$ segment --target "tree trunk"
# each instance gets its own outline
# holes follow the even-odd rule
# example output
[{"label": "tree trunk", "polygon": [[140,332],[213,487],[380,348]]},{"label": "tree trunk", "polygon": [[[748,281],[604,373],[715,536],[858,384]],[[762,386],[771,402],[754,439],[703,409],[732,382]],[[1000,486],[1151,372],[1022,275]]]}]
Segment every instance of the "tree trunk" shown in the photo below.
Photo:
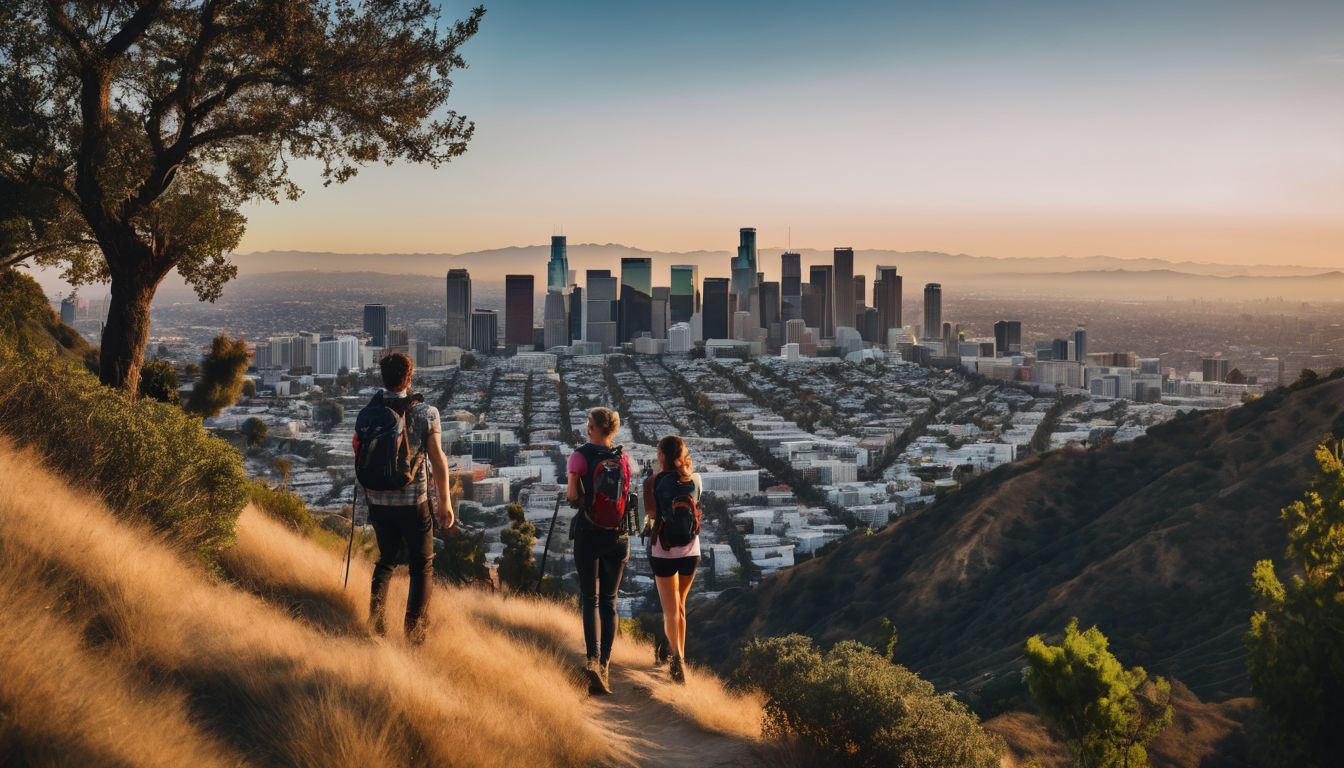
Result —
[{"label": "tree trunk", "polygon": [[127,389],[133,396],[138,390],[141,368],[150,330],[150,304],[160,278],[142,269],[125,274],[112,274],[111,295],[107,319],[102,335],[100,357],[100,378],[104,385]]}]

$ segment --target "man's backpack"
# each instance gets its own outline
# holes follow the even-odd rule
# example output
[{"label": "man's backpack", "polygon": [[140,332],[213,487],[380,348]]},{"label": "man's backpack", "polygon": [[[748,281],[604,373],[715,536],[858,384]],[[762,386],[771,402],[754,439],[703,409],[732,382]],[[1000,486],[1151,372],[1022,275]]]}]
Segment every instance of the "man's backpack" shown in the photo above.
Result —
[{"label": "man's backpack", "polygon": [[595,527],[618,531],[629,531],[627,515],[630,480],[626,467],[621,446],[607,448],[589,445],[580,449],[589,463],[585,487],[585,508],[583,512]]},{"label": "man's backpack", "polygon": [[653,527],[653,537],[665,550],[690,545],[700,533],[702,513],[695,499],[695,484],[691,481],[683,481],[674,473],[668,472],[654,483],[656,518]]},{"label": "man's backpack", "polygon": [[405,417],[415,403],[424,402],[420,394],[412,394],[404,398],[385,398],[380,391],[358,414],[355,427],[356,443],[356,478],[365,489],[375,491],[390,491],[404,488],[415,480],[421,461],[425,457],[427,446],[423,443],[415,456],[410,455],[408,428]]}]

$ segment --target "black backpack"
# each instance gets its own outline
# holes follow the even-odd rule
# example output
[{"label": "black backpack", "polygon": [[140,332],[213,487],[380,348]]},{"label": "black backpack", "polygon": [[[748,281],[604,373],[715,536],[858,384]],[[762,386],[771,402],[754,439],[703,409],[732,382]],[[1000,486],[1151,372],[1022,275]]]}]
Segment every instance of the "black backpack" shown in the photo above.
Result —
[{"label": "black backpack", "polygon": [[695,484],[691,481],[682,481],[675,472],[667,472],[654,481],[654,491],[656,518],[653,528],[653,536],[664,549],[687,546],[699,535],[701,527],[701,511],[695,499]]},{"label": "black backpack", "polygon": [[426,455],[427,445],[423,443],[414,458],[410,454],[406,415],[415,404],[424,401],[420,394],[412,394],[404,398],[384,398],[380,391],[358,414],[355,427],[356,445],[355,463],[357,480],[366,490],[391,491],[403,488],[415,481],[421,461]]}]

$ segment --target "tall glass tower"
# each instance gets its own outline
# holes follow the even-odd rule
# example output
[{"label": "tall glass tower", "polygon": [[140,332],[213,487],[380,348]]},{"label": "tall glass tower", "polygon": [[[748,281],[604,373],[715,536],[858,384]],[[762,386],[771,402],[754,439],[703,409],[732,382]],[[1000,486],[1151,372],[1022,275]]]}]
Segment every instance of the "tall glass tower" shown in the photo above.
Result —
[{"label": "tall glass tower", "polygon": [[568,277],[567,246],[567,238],[563,234],[551,237],[551,247],[550,260],[548,264],[548,272],[547,291],[563,293],[567,287]]},{"label": "tall glass tower", "polygon": [[467,269],[450,269],[447,274],[445,341],[446,345],[459,347],[465,349],[470,348],[473,342],[472,329],[472,300],[471,279]]},{"label": "tall glass tower", "polygon": [[725,278],[708,277],[704,279],[702,333],[704,339],[729,339],[729,280]]},{"label": "tall glass tower", "polygon": [[699,276],[698,265],[673,265],[671,269],[669,303],[670,322],[674,324],[680,322],[690,322],[692,314],[700,310]]},{"label": "tall glass tower", "polygon": [[801,279],[801,273],[800,254],[793,252],[784,252],[781,256],[781,315],[783,321],[802,318]]},{"label": "tall glass tower", "polygon": [[740,240],[736,256],[731,262],[731,291],[736,300],[736,311],[749,311],[749,297],[757,276],[757,258],[756,231],[754,227],[740,228],[739,236]]},{"label": "tall glass tower", "polygon": [[623,257],[621,261],[620,314],[620,342],[626,342],[637,338],[642,332],[652,332],[652,302],[651,257]]},{"label": "tall glass tower", "polygon": [[921,337],[927,339],[937,337],[941,330],[942,321],[941,306],[941,283],[927,283],[924,290],[924,324]]}]

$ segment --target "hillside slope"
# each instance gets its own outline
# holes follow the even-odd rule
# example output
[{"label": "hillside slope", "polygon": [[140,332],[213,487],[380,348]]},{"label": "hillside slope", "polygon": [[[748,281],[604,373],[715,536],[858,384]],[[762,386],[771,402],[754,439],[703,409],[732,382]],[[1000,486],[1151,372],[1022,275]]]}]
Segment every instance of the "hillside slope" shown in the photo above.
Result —
[{"label": "hillside slope", "polygon": [[[249,506],[239,520],[237,544],[222,557],[227,582],[214,581],[190,556],[173,550],[147,529],[115,519],[104,507],[52,477],[33,456],[0,443],[0,592],[7,596],[0,639],[0,765],[236,766],[523,765],[529,766],[750,764],[757,753],[762,704],[753,698],[728,694],[712,674],[692,668],[689,686],[673,686],[649,669],[650,648],[621,639],[613,665],[618,697],[594,702],[581,687],[579,621],[570,609],[551,602],[442,587],[434,593],[429,642],[415,649],[397,637],[375,640],[364,629],[370,572],[367,562],[355,562],[348,591],[341,588],[341,558]],[[393,584],[393,605],[405,600],[404,575]]]},{"label": "hillside slope", "polygon": [[976,689],[990,676],[1021,668],[1023,641],[1034,633],[1059,633],[1072,615],[1104,629],[1120,659],[1181,680],[1204,699],[1244,695],[1248,688],[1242,639],[1251,609],[1250,572],[1256,559],[1281,555],[1285,542],[1277,511],[1300,495],[1314,469],[1310,451],[1331,428],[1344,435],[1344,378],[1336,376],[1308,388],[1277,391],[1248,407],[1181,417],[1132,442],[1089,451],[1057,452],[997,469],[922,512],[902,518],[877,535],[849,538],[827,555],[768,579],[758,588],[725,597],[701,611],[689,654],[730,666],[741,642],[752,636],[798,631],[828,642],[851,637],[879,641],[881,618],[890,618],[900,634],[895,658],[943,688]]},{"label": "hillside slope", "polygon": [[13,342],[19,350],[49,352],[83,362],[94,350],[74,329],[63,324],[59,316],[51,307],[39,284],[31,277],[15,269],[0,270],[0,333],[7,342]]}]

